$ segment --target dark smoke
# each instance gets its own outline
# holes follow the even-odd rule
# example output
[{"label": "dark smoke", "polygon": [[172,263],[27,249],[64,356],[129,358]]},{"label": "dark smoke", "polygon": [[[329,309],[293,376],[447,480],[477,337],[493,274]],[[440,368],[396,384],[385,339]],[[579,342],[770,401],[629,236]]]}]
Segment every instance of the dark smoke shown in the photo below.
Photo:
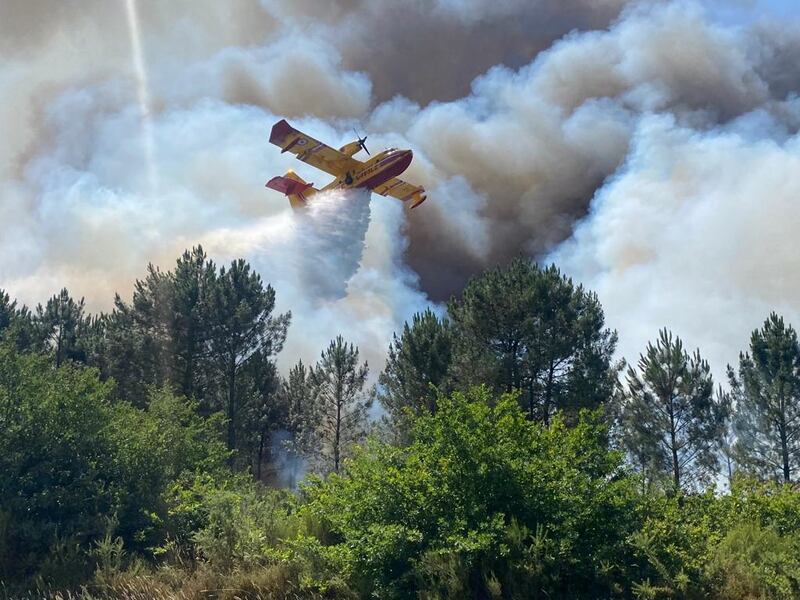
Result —
[{"label": "dark smoke", "polygon": [[[677,0],[417,0],[335,0],[137,1],[150,89],[153,139],[160,183],[157,194],[147,190],[137,83],[123,4],[101,0],[8,0],[0,5],[0,131],[0,284],[27,302],[37,302],[65,284],[95,307],[107,306],[115,291],[125,293],[148,260],[167,266],[181,250],[203,240],[219,258],[242,253],[264,268],[267,281],[284,282],[285,298],[300,302],[300,335],[316,343],[338,332],[341,322],[357,322],[352,335],[372,361],[381,357],[391,332],[427,299],[444,300],[478,271],[520,254],[545,259],[554,251],[576,276],[606,290],[654,286],[651,277],[663,276],[678,291],[683,281],[670,261],[641,259],[673,253],[679,242],[674,223],[709,223],[702,206],[731,212],[753,199],[748,195],[730,206],[711,202],[703,180],[718,181],[702,165],[713,154],[719,170],[733,169],[725,152],[761,169],[773,161],[785,171],[793,165],[800,114],[800,25],[765,21],[733,26],[714,21],[697,2]],[[263,189],[265,179],[294,167],[308,180],[323,186],[328,178],[277,152],[266,140],[270,125],[280,117],[335,145],[352,140],[354,125],[370,133],[370,147],[412,147],[416,156],[407,178],[428,188],[429,202],[407,214],[392,200],[374,197],[365,241],[324,271],[336,277],[315,288],[323,262],[313,262],[313,243],[291,268],[264,255],[287,216],[286,200]],[[632,213],[673,234],[654,248],[634,236],[629,245],[618,225],[639,230],[639,223],[622,218]],[[761,173],[759,189],[764,196],[786,198],[782,173]],[[791,203],[779,202],[772,208],[776,219],[792,221]],[[663,177],[662,194],[634,193]],[[623,314],[616,296],[605,292],[611,314]],[[736,287],[731,302],[747,306],[745,287]],[[673,305],[687,307],[693,298],[687,287]],[[711,248],[725,248],[720,231],[705,242]],[[668,205],[670,196],[695,198],[695,204]],[[721,250],[707,259],[710,264],[728,265]],[[642,326],[654,301],[636,313]],[[636,277],[616,278],[632,268]]]},{"label": "dark smoke", "polygon": [[475,82],[469,98],[421,108],[409,122],[406,135],[422,149],[435,168],[431,184],[441,177],[464,176],[473,190],[491,200],[474,215],[486,229],[490,242],[486,253],[479,257],[464,250],[464,236],[450,235],[443,223],[451,218],[455,203],[434,203],[423,219],[410,219],[410,265],[421,274],[424,288],[433,298],[442,299],[457,290],[467,277],[484,267],[504,262],[521,253],[541,257],[571,234],[574,224],[585,216],[593,195],[626,159],[632,133],[641,117],[653,113],[671,114],[679,123],[702,131],[731,122],[758,109],[795,128],[798,122],[793,105],[787,104],[791,88],[798,89],[797,67],[785,65],[787,55],[798,56],[798,29],[783,28],[780,35],[769,36],[767,24],[748,31],[711,24],[694,3],[678,2],[634,7],[608,31],[571,34],[521,69],[495,68]]},{"label": "dark smoke", "polygon": [[283,18],[287,23],[326,24],[319,34],[329,36],[341,52],[345,68],[368,73],[373,84],[377,102],[386,101],[398,94],[420,103],[454,100],[468,94],[472,80],[493,66],[502,65],[516,68],[528,63],[536,54],[570,31],[606,27],[629,0],[506,0],[497,1],[467,0],[423,0],[412,2],[398,2],[394,0],[358,0],[327,2],[284,0],[271,0],[266,3],[275,18]]}]

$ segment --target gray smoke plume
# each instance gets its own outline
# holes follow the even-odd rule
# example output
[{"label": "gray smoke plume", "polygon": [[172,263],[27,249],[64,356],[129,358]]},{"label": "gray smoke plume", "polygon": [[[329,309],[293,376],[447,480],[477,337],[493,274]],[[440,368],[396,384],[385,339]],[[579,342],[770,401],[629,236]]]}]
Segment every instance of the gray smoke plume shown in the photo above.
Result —
[{"label": "gray smoke plume", "polygon": [[[729,125],[699,134],[668,117],[654,116],[642,120],[635,133],[630,156],[623,170],[594,199],[588,219],[578,226],[573,237],[550,257],[599,293],[610,321],[622,327],[621,352],[634,359],[661,327],[668,326],[692,345],[699,345],[721,379],[725,368],[748,343],[749,334],[775,309],[800,326],[800,261],[796,240],[800,225],[800,138],[765,113],[756,113]],[[761,139],[764,131],[776,132],[774,139]]]},{"label": "gray smoke plume", "polygon": [[[281,307],[295,312],[288,351],[311,361],[341,325],[377,368],[391,334],[411,313],[458,290],[469,276],[518,254],[556,258],[568,271],[599,290],[629,357],[663,324],[721,332],[696,341],[721,359],[769,305],[794,315],[792,258],[775,248],[792,248],[791,177],[800,113],[795,97],[800,86],[800,27],[796,21],[723,23],[692,1],[423,0],[419,2],[340,0],[329,2],[266,0],[136,2],[149,98],[143,108],[123,3],[103,0],[9,0],[0,5],[0,131],[0,285],[27,302],[38,302],[65,284],[95,309],[108,307],[115,290],[125,295],[148,260],[167,267],[184,248],[202,242],[220,259],[244,254],[276,286]],[[333,146],[352,140],[354,125],[370,133],[370,147],[411,147],[416,155],[407,178],[427,187],[429,202],[408,214],[393,199],[321,197],[316,216],[296,220],[283,197],[262,187],[265,180],[290,168],[321,187],[328,179],[266,143],[270,126],[281,117]],[[148,185],[143,118],[149,118],[158,186]],[[782,224],[778,228],[752,211],[757,205]],[[731,236],[757,245],[748,257]],[[762,282],[762,292],[732,282]],[[703,278],[698,270],[706,265],[716,276]],[[723,206],[718,189],[731,192]]]},{"label": "gray smoke plume", "polygon": [[606,27],[629,0],[421,0],[413,2],[398,2],[394,0],[335,0],[328,2],[309,0],[265,0],[264,4],[272,15],[287,27],[329,39],[341,54],[345,68],[369,74],[378,101],[386,101],[398,95],[420,102],[453,100],[468,94],[473,79],[497,64],[514,68],[526,64],[539,52],[570,31]]},{"label": "gray smoke plume", "polygon": [[685,1],[632,7],[609,31],[568,35],[523,69],[495,68],[474,82],[471,96],[457,101],[407,109],[408,116],[398,124],[408,139],[430,159],[431,166],[417,173],[433,190],[431,197],[450,196],[436,187],[437,182],[462,175],[475,194],[491,199],[472,215],[490,241],[486,252],[478,258],[466,249],[464,236],[440,235],[452,213],[451,202],[435,202],[423,221],[410,223],[410,264],[421,274],[424,287],[436,298],[446,297],[478,267],[504,262],[519,252],[539,257],[570,235],[574,222],[585,215],[593,194],[626,159],[632,134],[641,118],[652,113],[672,114],[680,123],[702,131],[756,110],[763,110],[792,126],[797,119],[786,103],[786,90],[791,88],[780,66],[798,38],[797,32],[783,27],[781,36],[769,36],[760,28],[749,30],[734,29],[710,23],[697,5]]}]

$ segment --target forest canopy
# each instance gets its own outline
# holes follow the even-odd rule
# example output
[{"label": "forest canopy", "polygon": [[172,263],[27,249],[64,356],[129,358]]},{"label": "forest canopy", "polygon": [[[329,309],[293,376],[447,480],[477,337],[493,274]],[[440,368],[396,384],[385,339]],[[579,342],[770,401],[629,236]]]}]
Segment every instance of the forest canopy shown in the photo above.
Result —
[{"label": "forest canopy", "polygon": [[383,369],[367,363],[343,330],[310,365],[299,360],[284,374],[275,363],[291,330],[291,314],[276,312],[276,291],[243,259],[218,267],[200,247],[185,252],[170,271],[148,266],[129,300],[116,296],[110,313],[92,314],[64,288],[31,309],[0,290],[0,576],[7,596],[72,594],[86,597],[281,598],[792,598],[800,595],[800,494],[796,491],[800,422],[800,345],[794,328],[777,314],[767,315],[724,382],[715,380],[703,355],[665,328],[627,364],[616,355],[617,333],[607,327],[598,297],[556,269],[521,259],[473,278],[442,310],[415,314],[390,341]]}]

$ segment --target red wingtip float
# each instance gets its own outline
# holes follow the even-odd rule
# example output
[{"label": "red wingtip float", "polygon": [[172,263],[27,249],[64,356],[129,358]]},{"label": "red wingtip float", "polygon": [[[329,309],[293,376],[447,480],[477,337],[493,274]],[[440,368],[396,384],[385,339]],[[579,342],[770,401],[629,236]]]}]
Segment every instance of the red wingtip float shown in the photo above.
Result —
[{"label": "red wingtip float", "polygon": [[[282,152],[292,152],[300,160],[334,176],[334,180],[321,190],[344,188],[365,188],[384,196],[391,196],[410,204],[412,210],[426,200],[424,187],[411,185],[397,177],[409,167],[413,157],[412,150],[388,149],[363,162],[353,157],[362,149],[369,154],[365,144],[366,138],[359,138],[337,150],[295,129],[284,119],[273,125],[269,141],[280,148]],[[285,175],[272,178],[265,186],[287,195],[293,208],[301,208],[312,195],[320,191],[291,171]]]}]

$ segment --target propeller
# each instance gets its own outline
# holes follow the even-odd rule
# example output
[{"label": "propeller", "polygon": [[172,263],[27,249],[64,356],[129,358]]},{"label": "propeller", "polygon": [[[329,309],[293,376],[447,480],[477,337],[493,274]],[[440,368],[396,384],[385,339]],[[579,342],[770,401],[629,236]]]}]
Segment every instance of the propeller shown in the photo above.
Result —
[{"label": "propeller", "polygon": [[360,148],[364,150],[367,154],[367,155],[371,155],[368,149],[367,148],[365,143],[367,139],[367,136],[362,137],[364,138],[359,137],[357,130],[354,127],[354,132],[357,138]]}]

